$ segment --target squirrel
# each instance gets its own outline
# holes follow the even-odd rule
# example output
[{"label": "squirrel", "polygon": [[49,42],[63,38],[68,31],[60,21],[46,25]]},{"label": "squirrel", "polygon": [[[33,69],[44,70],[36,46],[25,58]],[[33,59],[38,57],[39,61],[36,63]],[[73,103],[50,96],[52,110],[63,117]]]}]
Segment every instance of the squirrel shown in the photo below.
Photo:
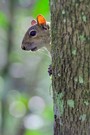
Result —
[{"label": "squirrel", "polygon": [[[22,49],[27,51],[31,50],[32,51],[36,51],[41,48],[44,47],[46,47],[49,52],[51,52],[50,36],[50,23],[46,21],[46,20],[42,15],[38,15],[36,20],[32,20],[31,22],[31,26],[27,31],[25,34],[24,38],[23,39],[21,47]],[[51,64],[48,69],[48,72],[50,76],[52,73]]]}]

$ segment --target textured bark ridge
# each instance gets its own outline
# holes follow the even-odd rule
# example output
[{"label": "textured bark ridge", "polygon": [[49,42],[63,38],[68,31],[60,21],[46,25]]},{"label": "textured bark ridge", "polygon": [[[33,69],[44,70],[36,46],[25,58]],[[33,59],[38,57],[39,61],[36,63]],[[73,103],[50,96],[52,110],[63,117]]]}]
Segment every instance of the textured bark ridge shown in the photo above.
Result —
[{"label": "textured bark ridge", "polygon": [[90,135],[90,0],[52,0],[50,1],[51,11],[51,20],[52,48],[52,68],[53,72],[52,79],[53,94],[54,106],[55,121],[54,122],[54,135]]}]

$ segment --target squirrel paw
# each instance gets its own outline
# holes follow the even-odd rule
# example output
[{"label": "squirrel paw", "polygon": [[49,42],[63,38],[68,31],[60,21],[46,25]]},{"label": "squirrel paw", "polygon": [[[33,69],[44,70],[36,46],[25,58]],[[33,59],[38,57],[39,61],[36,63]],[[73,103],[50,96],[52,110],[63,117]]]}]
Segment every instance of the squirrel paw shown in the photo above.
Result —
[{"label": "squirrel paw", "polygon": [[53,66],[49,65],[48,72],[49,76],[53,75],[52,74],[52,67]]}]

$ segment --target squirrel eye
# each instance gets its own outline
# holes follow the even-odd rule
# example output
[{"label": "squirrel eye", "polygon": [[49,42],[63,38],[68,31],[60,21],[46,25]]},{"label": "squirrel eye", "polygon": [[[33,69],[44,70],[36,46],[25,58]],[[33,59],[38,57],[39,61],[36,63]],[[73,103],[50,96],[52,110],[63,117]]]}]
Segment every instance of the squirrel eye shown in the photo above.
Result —
[{"label": "squirrel eye", "polygon": [[36,31],[32,31],[28,34],[31,36],[35,36],[36,35]]}]

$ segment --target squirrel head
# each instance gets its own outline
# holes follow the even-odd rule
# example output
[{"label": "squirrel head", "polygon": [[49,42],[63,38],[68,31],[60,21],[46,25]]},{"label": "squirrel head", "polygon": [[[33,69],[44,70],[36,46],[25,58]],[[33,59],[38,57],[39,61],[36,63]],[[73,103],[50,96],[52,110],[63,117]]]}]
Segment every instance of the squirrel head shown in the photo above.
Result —
[{"label": "squirrel head", "polygon": [[40,48],[45,46],[46,48],[50,48],[48,47],[50,43],[50,26],[48,22],[46,22],[46,20],[42,15],[38,15],[37,18],[37,20],[32,20],[31,22],[31,26],[27,31],[25,34],[24,38],[23,39],[21,47],[23,50],[27,50],[28,52],[28,50],[35,51],[39,49],[40,49]]}]

